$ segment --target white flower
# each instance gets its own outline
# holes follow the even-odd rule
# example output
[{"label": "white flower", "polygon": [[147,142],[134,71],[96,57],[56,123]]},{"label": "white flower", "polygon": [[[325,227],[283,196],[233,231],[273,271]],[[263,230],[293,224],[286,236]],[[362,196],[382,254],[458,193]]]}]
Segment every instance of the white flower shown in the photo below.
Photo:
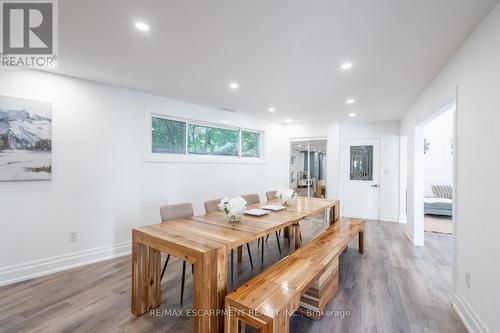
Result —
[{"label": "white flower", "polygon": [[221,199],[221,200],[218,206],[219,206],[219,207],[221,211],[225,211],[225,209],[229,201],[229,198],[228,197]]},{"label": "white flower", "polygon": [[277,191],[276,196],[280,201],[286,202],[296,197],[297,195],[296,191],[292,189],[281,189]]},{"label": "white flower", "polygon": [[247,202],[242,198],[240,197],[236,197],[238,198],[223,198],[219,204],[219,208],[223,211],[224,211],[226,215],[241,215],[245,209],[246,207]]}]

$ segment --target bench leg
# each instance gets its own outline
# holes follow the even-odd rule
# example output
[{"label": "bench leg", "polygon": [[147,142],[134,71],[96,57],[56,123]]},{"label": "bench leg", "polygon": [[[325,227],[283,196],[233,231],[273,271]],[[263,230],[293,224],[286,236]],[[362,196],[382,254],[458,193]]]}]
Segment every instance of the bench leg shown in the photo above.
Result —
[{"label": "bench leg", "polygon": [[225,320],[224,331],[226,333],[239,333],[238,326],[239,321],[237,316],[233,316],[229,315],[231,307],[226,304],[225,309],[226,311],[226,315],[224,316]]},{"label": "bench leg", "polygon": [[295,234],[295,249],[296,251],[299,247],[300,249],[301,237],[300,224],[296,223],[298,224],[294,226]]},{"label": "bench leg", "polygon": [[329,209],[329,221],[330,225],[332,225],[340,220],[340,203],[337,203],[337,204]]},{"label": "bench leg", "polygon": [[364,254],[365,244],[364,230],[363,230],[359,232],[358,236],[359,246],[358,244],[359,250],[359,252],[362,254]]},{"label": "bench leg", "polygon": [[262,327],[257,331],[260,333],[272,333],[273,331],[273,327],[272,322]]}]

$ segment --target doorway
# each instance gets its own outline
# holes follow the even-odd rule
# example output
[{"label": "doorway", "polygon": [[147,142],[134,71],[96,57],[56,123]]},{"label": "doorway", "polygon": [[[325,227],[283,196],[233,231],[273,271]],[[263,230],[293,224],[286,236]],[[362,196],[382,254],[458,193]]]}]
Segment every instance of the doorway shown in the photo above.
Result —
[{"label": "doorway", "polygon": [[375,220],[379,220],[379,138],[372,139],[353,139],[345,140],[343,146],[343,194],[344,216],[348,217]]},{"label": "doorway", "polygon": [[295,139],[290,141],[290,168],[289,187],[295,190],[299,196],[308,197],[326,198],[327,166],[327,140],[321,139]]},{"label": "doorway", "polygon": [[405,141],[407,145],[406,163],[401,163],[404,178],[401,184],[401,212],[408,215],[401,221],[409,223],[408,229],[406,235],[415,246],[424,246],[425,231],[424,215],[425,217],[425,197],[433,191],[425,188],[425,138],[425,133],[424,129],[426,125],[446,112],[451,112],[453,121],[453,135],[448,146],[449,148],[449,158],[451,159],[452,181],[451,188],[452,195],[451,215],[452,239],[453,243],[456,230],[456,191],[455,187],[456,183],[456,153],[457,149],[456,130],[456,126],[457,110],[455,102],[455,98],[453,98],[420,122],[411,126],[412,135]]},{"label": "doorway", "polygon": [[451,107],[432,119],[423,126],[423,130],[424,138],[423,143],[424,147],[423,154],[424,190],[424,238],[429,233],[452,234],[453,188],[453,162],[454,148],[453,127],[454,109]]}]

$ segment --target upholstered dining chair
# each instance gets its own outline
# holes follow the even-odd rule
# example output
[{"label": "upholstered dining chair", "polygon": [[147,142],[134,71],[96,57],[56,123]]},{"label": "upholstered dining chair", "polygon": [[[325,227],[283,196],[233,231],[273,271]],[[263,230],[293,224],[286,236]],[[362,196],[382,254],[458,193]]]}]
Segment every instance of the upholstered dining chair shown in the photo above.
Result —
[{"label": "upholstered dining chair", "polygon": [[[268,201],[270,201],[276,199],[276,195],[278,191],[276,190],[272,190],[274,191],[267,191],[266,193],[266,197]],[[282,235],[281,234],[281,230],[278,231],[278,236]],[[269,233],[266,238],[266,242],[267,241],[269,237]]]},{"label": "upholstered dining chair", "polygon": [[[193,208],[191,203],[185,203],[179,204],[167,205],[160,207],[160,212],[162,224],[174,219],[187,218],[194,216]],[[181,285],[181,299],[180,303],[182,306],[183,302],[184,287],[185,281],[186,261],[183,260],[182,280]],[[170,254],[168,254],[167,258],[162,271],[160,281],[164,275],[170,258]]]},{"label": "upholstered dining chair", "polygon": [[268,201],[276,199],[276,195],[278,191],[268,191],[267,190],[266,195]]},{"label": "upholstered dining chair", "polygon": [[[267,191],[266,193],[266,197],[268,201],[276,199],[276,195],[278,191],[276,190],[272,190],[274,191]],[[281,230],[278,231],[278,236],[282,235],[281,234]],[[267,241],[269,237],[269,233],[266,238],[266,242]],[[302,237],[300,233],[300,239],[302,243]]]},{"label": "upholstered dining chair", "polygon": [[[212,200],[209,200],[204,203],[206,213],[208,214],[209,213],[216,212],[220,211],[219,204],[222,199],[216,199]],[[231,273],[231,283],[233,283],[234,279],[234,249],[231,249],[230,254],[231,252],[231,269],[230,267]],[[249,244],[247,242],[246,246],[252,270],[253,268],[253,262],[250,250]]]},{"label": "upholstered dining chair", "polygon": [[[256,194],[249,194],[240,196],[247,201],[247,205],[250,205],[260,203],[260,199],[259,195],[255,193]],[[261,263],[263,263],[264,257],[264,237],[263,237],[258,240],[258,245],[261,245]],[[276,231],[275,233],[278,246],[278,249],[281,256],[281,246],[280,244],[278,232]]]}]

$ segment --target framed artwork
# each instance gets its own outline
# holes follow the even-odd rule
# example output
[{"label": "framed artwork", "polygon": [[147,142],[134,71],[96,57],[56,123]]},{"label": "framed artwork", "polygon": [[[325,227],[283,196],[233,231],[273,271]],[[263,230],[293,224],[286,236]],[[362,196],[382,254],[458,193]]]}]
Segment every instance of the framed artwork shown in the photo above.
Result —
[{"label": "framed artwork", "polygon": [[48,103],[5,96],[0,96],[0,181],[31,180],[46,180],[51,178],[52,168],[52,160],[51,156],[52,146],[52,105]]}]

